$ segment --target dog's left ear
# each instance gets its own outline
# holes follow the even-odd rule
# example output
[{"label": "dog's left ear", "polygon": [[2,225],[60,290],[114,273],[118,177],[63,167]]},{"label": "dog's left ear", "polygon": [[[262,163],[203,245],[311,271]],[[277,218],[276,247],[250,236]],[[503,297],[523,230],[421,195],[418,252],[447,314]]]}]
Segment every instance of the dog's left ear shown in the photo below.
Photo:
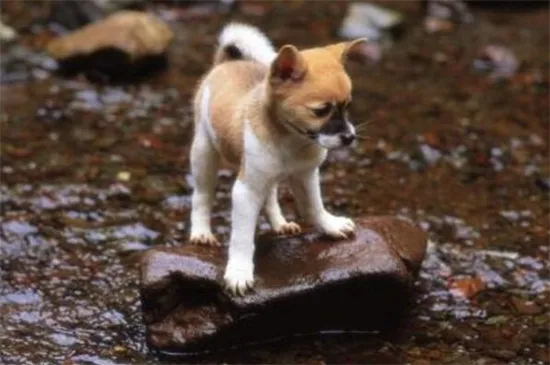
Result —
[{"label": "dog's left ear", "polygon": [[288,81],[299,82],[304,78],[307,70],[307,65],[304,58],[295,46],[291,45],[286,45],[281,47],[275,59],[271,64],[270,77],[270,81],[272,85],[278,85]]},{"label": "dog's left ear", "polygon": [[327,47],[336,57],[340,59],[344,65],[348,60],[353,59],[362,59],[362,53],[359,49],[367,43],[368,43],[368,38],[360,38],[355,40],[347,42],[343,42],[332,45]]}]

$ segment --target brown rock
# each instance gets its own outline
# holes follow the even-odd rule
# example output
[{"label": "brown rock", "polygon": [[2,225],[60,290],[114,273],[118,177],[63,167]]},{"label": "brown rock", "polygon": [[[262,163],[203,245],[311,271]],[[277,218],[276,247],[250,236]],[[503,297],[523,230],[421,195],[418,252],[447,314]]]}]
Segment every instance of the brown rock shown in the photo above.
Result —
[{"label": "brown rock", "polygon": [[[61,68],[70,73],[95,69],[95,72],[109,76],[117,75],[123,72],[130,72],[126,68],[137,66],[144,68],[144,60],[155,60],[155,65],[160,64],[164,66],[166,51],[173,38],[173,34],[169,27],[160,19],[144,12],[134,11],[119,11],[102,20],[93,23],[65,36],[55,39],[48,44],[47,49],[51,56],[60,61]],[[149,67],[153,62],[145,62]],[[158,62],[157,58],[163,61]]]},{"label": "brown rock", "polygon": [[48,44],[47,50],[54,58],[59,59],[88,54],[103,48],[114,48],[124,51],[132,58],[136,58],[163,53],[167,48],[173,37],[173,33],[165,23],[153,15],[137,11],[119,11],[104,19],[89,25],[77,31],[54,40]]},{"label": "brown rock", "polygon": [[423,259],[427,241],[426,234],[408,222],[392,217],[369,217],[355,220],[359,227],[356,238],[338,242],[327,239],[316,233],[308,233],[295,237],[275,237],[266,235],[258,239],[255,258],[257,283],[254,292],[242,297],[229,296],[222,288],[221,281],[226,260],[226,249],[187,245],[177,248],[161,248],[150,250],[144,257],[141,270],[141,291],[144,319],[147,326],[147,341],[152,348],[163,351],[182,352],[231,345],[292,334],[328,330],[358,330],[395,328],[406,311],[412,291],[412,283]]}]

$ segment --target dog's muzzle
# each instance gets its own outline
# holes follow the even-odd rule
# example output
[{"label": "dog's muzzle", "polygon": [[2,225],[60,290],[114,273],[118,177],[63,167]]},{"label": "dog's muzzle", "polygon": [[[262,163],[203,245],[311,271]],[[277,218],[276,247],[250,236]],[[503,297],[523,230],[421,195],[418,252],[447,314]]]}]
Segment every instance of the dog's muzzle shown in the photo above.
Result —
[{"label": "dog's muzzle", "polygon": [[355,134],[351,133],[344,133],[346,134],[341,134],[340,137],[341,140],[343,145],[348,146],[355,140]]}]

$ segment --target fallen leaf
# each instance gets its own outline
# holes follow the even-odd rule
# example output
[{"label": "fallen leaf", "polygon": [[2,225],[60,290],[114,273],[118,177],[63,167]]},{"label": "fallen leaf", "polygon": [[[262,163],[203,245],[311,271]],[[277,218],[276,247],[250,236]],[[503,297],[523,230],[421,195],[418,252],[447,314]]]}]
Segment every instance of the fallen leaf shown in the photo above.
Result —
[{"label": "fallen leaf", "polygon": [[486,285],[480,277],[476,276],[472,277],[456,279],[452,278],[449,285],[451,292],[456,295],[463,296],[467,298],[471,298],[475,296],[479,292],[485,289]]},{"label": "fallen leaf", "polygon": [[441,147],[441,140],[437,133],[433,131],[428,131],[423,134],[423,135],[425,142],[432,147],[439,148]]}]

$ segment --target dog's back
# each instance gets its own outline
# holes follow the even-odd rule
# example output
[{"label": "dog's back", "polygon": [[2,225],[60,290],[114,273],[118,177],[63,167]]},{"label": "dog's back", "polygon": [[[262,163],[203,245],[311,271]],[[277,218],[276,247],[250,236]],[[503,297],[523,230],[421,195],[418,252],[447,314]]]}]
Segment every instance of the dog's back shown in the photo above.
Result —
[{"label": "dog's back", "polygon": [[229,24],[221,33],[219,39],[219,45],[214,57],[214,66],[206,75],[201,82],[194,98],[195,128],[205,128],[209,138],[219,152],[230,162],[235,165],[239,164],[242,155],[243,133],[243,107],[247,100],[246,95],[255,87],[260,85],[268,70],[268,66],[276,54],[269,40],[254,28],[239,24]]}]

